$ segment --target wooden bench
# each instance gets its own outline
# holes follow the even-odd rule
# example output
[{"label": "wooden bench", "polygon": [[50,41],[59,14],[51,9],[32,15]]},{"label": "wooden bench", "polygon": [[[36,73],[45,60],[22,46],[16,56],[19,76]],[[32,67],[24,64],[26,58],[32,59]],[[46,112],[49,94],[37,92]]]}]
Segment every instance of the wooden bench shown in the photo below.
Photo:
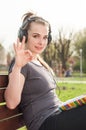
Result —
[{"label": "wooden bench", "polygon": [[8,83],[8,75],[0,75],[0,130],[26,130],[25,124],[23,118],[22,114],[19,109],[18,106],[16,109],[12,110],[11,110],[6,107],[6,103],[4,97],[4,92]]}]

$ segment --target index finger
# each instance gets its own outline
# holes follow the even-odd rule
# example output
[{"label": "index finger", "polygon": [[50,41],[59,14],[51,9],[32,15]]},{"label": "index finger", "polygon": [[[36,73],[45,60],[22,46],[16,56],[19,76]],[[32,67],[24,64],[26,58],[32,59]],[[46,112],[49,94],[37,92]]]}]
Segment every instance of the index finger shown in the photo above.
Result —
[{"label": "index finger", "polygon": [[18,45],[20,42],[21,44],[21,49],[22,47],[24,50],[25,44],[26,37],[24,35],[23,38],[21,42],[20,41],[19,37],[17,40]]},{"label": "index finger", "polygon": [[24,48],[25,46],[25,42],[26,38],[27,37],[23,36],[21,47]]}]

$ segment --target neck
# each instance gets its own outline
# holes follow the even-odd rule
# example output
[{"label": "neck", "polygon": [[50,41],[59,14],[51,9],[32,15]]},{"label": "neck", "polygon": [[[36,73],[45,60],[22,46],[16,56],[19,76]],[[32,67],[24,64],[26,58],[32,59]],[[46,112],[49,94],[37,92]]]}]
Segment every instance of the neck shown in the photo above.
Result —
[{"label": "neck", "polygon": [[38,55],[33,54],[33,60],[36,60],[34,61],[38,60]]},{"label": "neck", "polygon": [[32,60],[31,62],[36,64],[42,66],[42,65],[39,60],[35,59],[37,60]]}]

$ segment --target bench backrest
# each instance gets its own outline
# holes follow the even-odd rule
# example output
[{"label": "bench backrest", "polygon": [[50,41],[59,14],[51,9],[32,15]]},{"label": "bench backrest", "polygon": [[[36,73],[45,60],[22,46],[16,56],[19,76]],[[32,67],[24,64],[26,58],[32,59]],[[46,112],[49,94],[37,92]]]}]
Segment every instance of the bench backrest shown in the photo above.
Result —
[{"label": "bench backrest", "polygon": [[22,114],[19,109],[18,106],[16,109],[12,110],[11,110],[6,107],[6,103],[4,97],[4,92],[8,83],[8,75],[0,75],[0,130],[16,130],[21,129],[21,127],[25,126],[24,121],[22,115]]}]

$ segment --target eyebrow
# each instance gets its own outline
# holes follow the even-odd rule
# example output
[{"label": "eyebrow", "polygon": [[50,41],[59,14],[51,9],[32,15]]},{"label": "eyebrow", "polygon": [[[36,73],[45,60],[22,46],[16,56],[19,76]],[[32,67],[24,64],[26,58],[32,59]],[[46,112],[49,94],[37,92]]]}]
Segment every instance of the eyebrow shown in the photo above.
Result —
[{"label": "eyebrow", "polygon": [[[32,33],[34,34],[41,35],[40,33]],[[47,34],[43,36],[48,36],[48,34]]]}]

